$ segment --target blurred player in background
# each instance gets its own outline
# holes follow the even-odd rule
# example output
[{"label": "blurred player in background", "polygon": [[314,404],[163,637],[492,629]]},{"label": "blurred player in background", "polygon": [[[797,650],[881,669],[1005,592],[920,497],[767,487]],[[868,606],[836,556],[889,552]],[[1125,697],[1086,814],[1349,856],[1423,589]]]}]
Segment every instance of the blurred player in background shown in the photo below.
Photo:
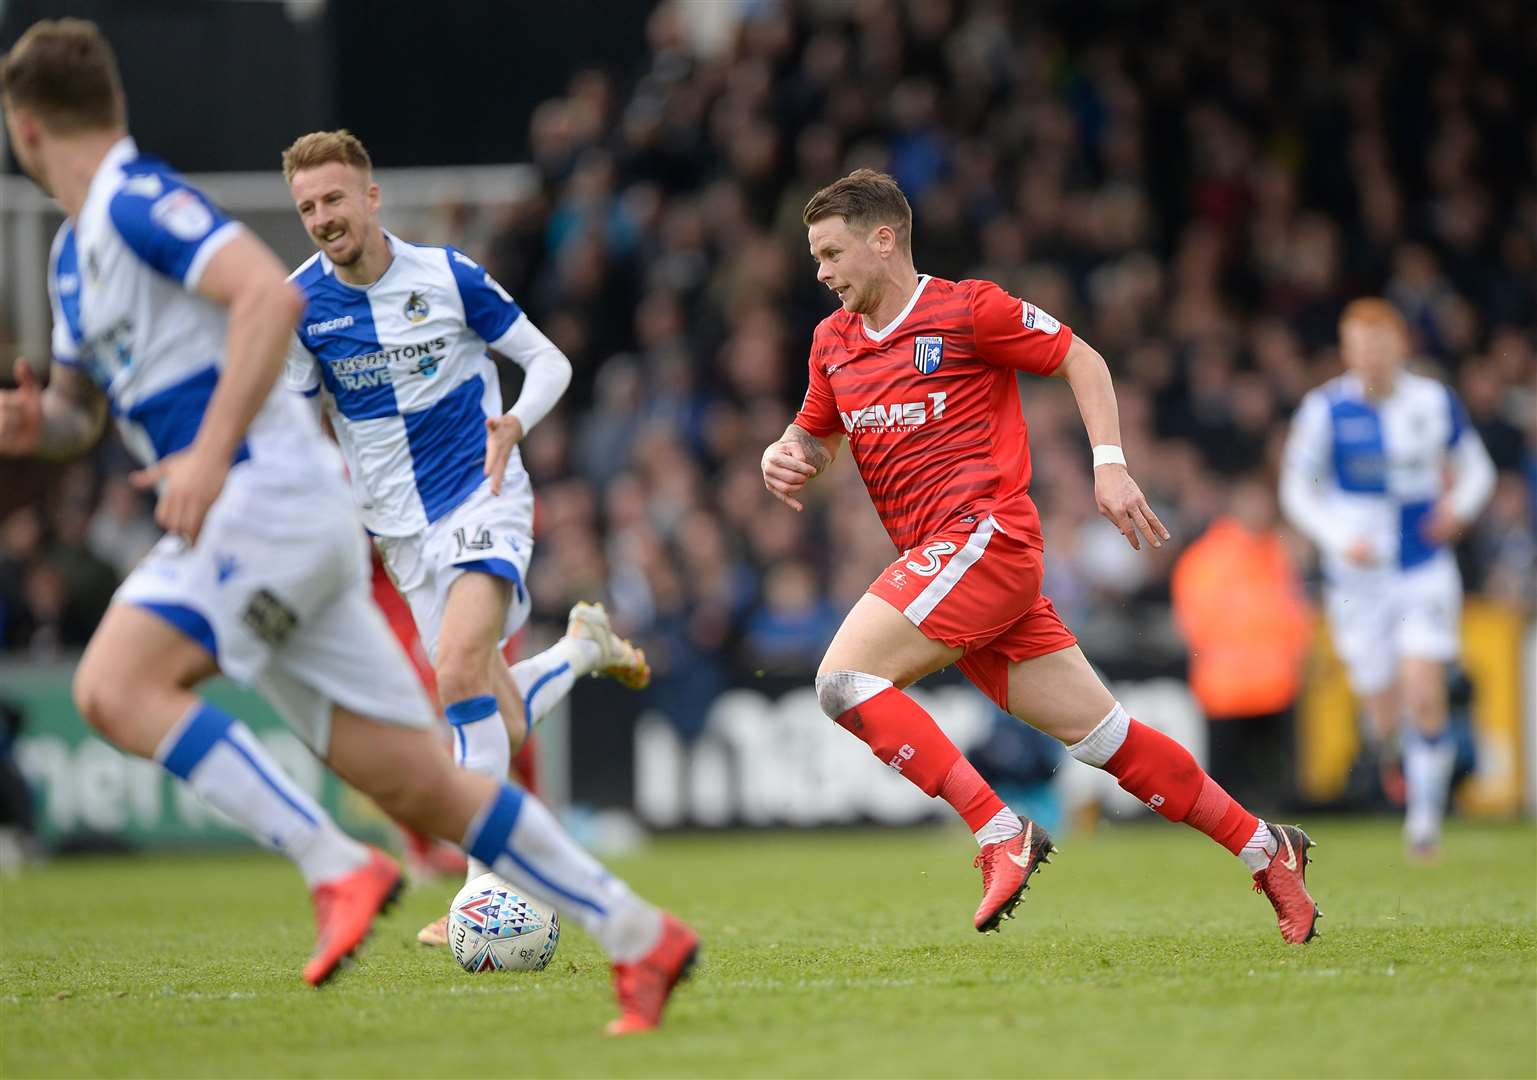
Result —
[{"label": "blurred player in background", "polygon": [[[529,731],[584,673],[604,672],[637,689],[650,680],[643,653],[613,632],[601,606],[579,602],[571,611],[567,635],[549,649],[508,669],[498,646],[527,622],[530,600],[525,581],[533,547],[533,492],[516,444],[557,402],[572,377],[570,363],[485,270],[457,249],[406,243],[381,227],[380,193],[366,148],[348,131],[303,134],[283,153],[283,169],[303,225],[319,250],[291,276],[308,298],[286,365],[288,386],[318,400],[346,459],[358,509],[395,584],[408,603],[435,672],[438,694],[454,733],[455,759],[466,768],[502,779]],[[513,359],[526,373],[519,399],[503,414],[497,369],[487,349]],[[423,928],[417,939],[428,945],[446,945],[446,915]],[[470,879],[486,872],[471,859]]]},{"label": "blurred player in background", "polygon": [[68,19],[35,23],[0,62],[0,97],[12,146],[24,170],[61,204],[67,216],[53,246],[50,273],[56,363],[45,391],[22,360],[17,366],[18,389],[0,394],[0,453],[69,459],[95,445],[110,407],[125,443],[144,465],[135,482],[159,487],[156,518],[168,534],[124,581],[77,667],[73,693],[83,717],[116,747],[156,761],[266,845],[294,859],[313,894],[319,936],[303,977],[317,987],[331,977],[398,892],[401,875],[393,860],[346,837],[307,793],[290,780],[242,722],[195,695],[194,686],[220,671],[259,690],[336,773],[415,829],[459,841],[471,855],[584,925],[612,957],[621,1013],[610,1030],[621,1033],[651,1028],[698,947],[693,931],[640,899],[574,844],[540,802],[509,783],[458,769],[433,732],[431,708],[369,593],[367,553],[336,454],[299,398],[276,386],[304,302],[272,252],[160,161],[140,155],[125,126],[126,107],[114,55],[93,23]]},{"label": "blurred player in background", "polygon": [[1002,709],[1065,742],[1072,757],[1106,770],[1155,812],[1203,831],[1243,860],[1274,907],[1284,939],[1298,944],[1313,937],[1318,911],[1304,885],[1309,839],[1298,827],[1266,825],[1233,800],[1177,742],[1131,718],[1100,681],[1042,593],[1043,541],[1038,514],[1028,494],[1030,460],[1015,371],[1063,377],[1072,388],[1093,447],[1097,506],[1135,549],[1169,538],[1126,468],[1111,377],[1101,356],[1047,313],[985,281],[952,282],[917,274],[911,261],[911,207],[891,176],[861,169],[817,192],[802,215],[819,278],[842,302],[816,329],[811,348],[809,385],[800,414],[761,459],[766,487],[798,511],[800,490],[831,463],[845,437],[885,527],[901,553],[850,611],[821,663],[815,686],[823,710],[917,787],[950,803],[976,835],[984,893],[973,924],[985,933],[1012,915],[1032,874],[1054,848],[1043,830],[1009,809],[904,688],[953,662]]},{"label": "blurred player in background", "polygon": [[1496,470],[1454,390],[1438,381],[1403,370],[1411,347],[1407,327],[1397,310],[1384,299],[1362,298],[1349,303],[1340,318],[1339,337],[1345,373],[1306,394],[1295,416],[1285,454],[1281,487],[1282,505],[1289,520],[1319,548],[1326,582],[1325,601],[1333,642],[1366,713],[1368,744],[1377,752],[1402,730],[1406,848],[1414,857],[1433,858],[1438,850],[1456,749],[1447,725],[1446,666],[1459,655],[1462,584],[1451,547],[1489,501]]}]

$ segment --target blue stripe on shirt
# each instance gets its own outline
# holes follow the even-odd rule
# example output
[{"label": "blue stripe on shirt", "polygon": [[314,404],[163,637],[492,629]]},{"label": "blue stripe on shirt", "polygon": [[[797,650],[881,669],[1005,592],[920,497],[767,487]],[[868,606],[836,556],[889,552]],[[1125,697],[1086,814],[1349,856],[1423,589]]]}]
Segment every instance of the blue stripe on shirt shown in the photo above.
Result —
[{"label": "blue stripe on shirt", "polygon": [[459,291],[464,308],[466,325],[488,343],[496,341],[510,328],[522,312],[518,304],[492,279],[487,271],[457,249],[450,247],[446,249],[448,262]]},{"label": "blue stripe on shirt", "polygon": [[428,408],[402,415],[411,456],[417,491],[429,523],[437,521],[456,507],[484,481],[485,444],[484,380],[478,375],[467,380]]},{"label": "blue stripe on shirt", "polygon": [[73,226],[66,224],[53,271],[54,291],[70,337],[77,349],[84,336],[80,316],[80,301],[81,283],[79,271],[78,251]]},{"label": "blue stripe on shirt", "polygon": [[1401,569],[1409,569],[1427,562],[1443,549],[1443,545],[1434,543],[1427,538],[1423,531],[1434,506],[1433,499],[1402,503],[1399,508],[1399,565]]},{"label": "blue stripe on shirt", "polygon": [[[152,443],[157,460],[184,449],[192,443],[202,423],[209,402],[219,378],[219,368],[211,365],[137,402],[123,414],[128,421],[143,428]],[[248,442],[242,441],[237,447],[231,463],[238,463],[251,458]]]},{"label": "blue stripe on shirt", "polygon": [[[343,416],[354,421],[396,416],[399,411],[393,383],[393,375],[378,336],[368,292],[338,283],[333,279],[321,283],[311,292],[301,331],[304,345],[316,358],[322,380]],[[329,324],[337,328],[323,333],[310,333],[308,327]],[[297,282],[309,292],[308,272]]]},{"label": "blue stripe on shirt", "polygon": [[1341,490],[1354,493],[1387,494],[1386,452],[1380,413],[1367,403],[1336,397],[1329,402],[1333,440],[1332,453],[1336,482]]}]

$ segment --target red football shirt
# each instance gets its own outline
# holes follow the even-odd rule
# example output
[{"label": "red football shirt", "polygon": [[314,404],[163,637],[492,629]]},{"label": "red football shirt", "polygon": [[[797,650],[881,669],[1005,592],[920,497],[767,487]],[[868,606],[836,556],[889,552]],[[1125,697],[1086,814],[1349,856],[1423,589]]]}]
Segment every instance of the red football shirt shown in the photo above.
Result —
[{"label": "red football shirt", "polygon": [[1039,516],[1027,493],[1031,472],[1027,434],[1014,373],[1017,369],[1048,376],[1060,363],[1073,339],[1071,329],[991,282],[972,280],[957,282],[923,276],[906,309],[882,332],[867,331],[861,316],[838,310],[818,325],[811,344],[809,389],[794,423],[815,436],[846,433],[854,459],[885,527],[899,549],[908,550],[965,518],[992,515],[1007,533],[1041,542]]}]

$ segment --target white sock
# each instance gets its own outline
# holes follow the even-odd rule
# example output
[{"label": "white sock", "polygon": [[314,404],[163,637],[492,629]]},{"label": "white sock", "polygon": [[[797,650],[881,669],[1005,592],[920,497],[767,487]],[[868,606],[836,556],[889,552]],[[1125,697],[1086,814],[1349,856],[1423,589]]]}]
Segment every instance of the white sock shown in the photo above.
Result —
[{"label": "white sock", "polygon": [[1266,823],[1262,820],[1257,820],[1256,830],[1238,854],[1251,874],[1264,870],[1279,849],[1279,845]]},{"label": "white sock", "polygon": [[[453,730],[455,763],[462,768],[500,780],[506,780],[511,764],[510,739],[493,695],[482,695],[445,706],[445,714]],[[490,869],[471,857],[468,864],[467,881],[473,880]]]},{"label": "white sock", "polygon": [[523,701],[525,714],[531,730],[563,698],[569,693],[576,679],[593,671],[601,657],[601,650],[597,642],[567,635],[543,652],[519,662],[509,669]]},{"label": "white sock", "polygon": [[164,737],[154,757],[166,769],[187,783],[202,799],[228,816],[265,846],[294,860],[309,887],[353,872],[368,862],[368,849],[340,831],[328,814],[287,776],[246,726],[213,705],[200,702]]},{"label": "white sock", "polygon": [[980,847],[1010,839],[1023,831],[1023,823],[1014,811],[1006,806],[998,812],[974,834]]},{"label": "white sock", "polygon": [[1409,843],[1434,843],[1439,840],[1455,757],[1456,748],[1448,730],[1430,739],[1412,728],[1405,732],[1403,740],[1406,811],[1405,833]]},{"label": "white sock", "polygon": [[1067,752],[1075,759],[1098,768],[1103,768],[1124,743],[1129,733],[1130,716],[1118,700],[1103,719],[1083,739],[1067,747]]},{"label": "white sock", "polygon": [[510,784],[505,785],[469,827],[463,845],[472,857],[490,865],[494,872],[542,902],[556,908],[563,916],[577,920],[599,943],[614,962],[627,963],[641,958],[656,944],[662,930],[661,912],[636,896],[624,882],[612,876],[572,840],[549,811],[535,797]]},{"label": "white sock", "polygon": [[453,730],[455,762],[462,768],[501,780],[507,777],[511,761],[510,738],[493,695],[487,694],[446,705],[444,712]]}]

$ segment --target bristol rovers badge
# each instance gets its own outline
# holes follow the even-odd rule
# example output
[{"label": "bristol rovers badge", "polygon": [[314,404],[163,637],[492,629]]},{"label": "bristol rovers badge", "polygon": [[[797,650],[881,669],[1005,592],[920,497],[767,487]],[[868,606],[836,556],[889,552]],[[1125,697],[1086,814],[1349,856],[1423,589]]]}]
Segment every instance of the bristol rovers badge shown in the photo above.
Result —
[{"label": "bristol rovers badge", "polygon": [[404,304],[403,313],[409,322],[414,325],[423,322],[427,317],[430,311],[429,304],[420,292],[412,291]]},{"label": "bristol rovers badge", "polygon": [[914,357],[914,364],[919,373],[925,375],[931,374],[938,369],[942,361],[943,339],[939,336],[917,336],[915,340]]}]

